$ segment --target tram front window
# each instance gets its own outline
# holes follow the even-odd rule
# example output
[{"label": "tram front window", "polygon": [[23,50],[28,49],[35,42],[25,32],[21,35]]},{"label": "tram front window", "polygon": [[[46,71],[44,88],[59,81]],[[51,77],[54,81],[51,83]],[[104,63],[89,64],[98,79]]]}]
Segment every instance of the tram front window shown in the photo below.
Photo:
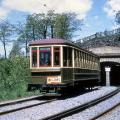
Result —
[{"label": "tram front window", "polygon": [[50,66],[51,64],[51,49],[47,47],[43,48],[39,48],[39,52],[40,56],[39,54],[40,60],[40,66]]},{"label": "tram front window", "polygon": [[38,48],[34,47],[32,49],[32,67],[37,67],[37,49]]}]

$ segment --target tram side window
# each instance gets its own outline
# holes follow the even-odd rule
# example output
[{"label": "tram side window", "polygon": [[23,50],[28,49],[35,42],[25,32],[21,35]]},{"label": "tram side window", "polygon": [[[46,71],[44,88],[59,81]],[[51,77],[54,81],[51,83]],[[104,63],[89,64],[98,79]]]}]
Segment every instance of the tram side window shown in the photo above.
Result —
[{"label": "tram side window", "polygon": [[63,66],[67,66],[67,47],[63,47]]},{"label": "tram side window", "polygon": [[60,48],[59,47],[55,47],[54,50],[54,64],[55,66],[59,66],[60,64]]},{"label": "tram side window", "polygon": [[63,47],[63,66],[72,67],[72,48],[67,47]]},{"label": "tram side window", "polygon": [[39,60],[40,66],[50,66],[51,64],[51,49],[48,47],[42,47],[44,48],[39,48]]},{"label": "tram side window", "polygon": [[33,47],[32,50],[32,67],[37,67],[37,47]]},{"label": "tram side window", "polygon": [[72,48],[68,48],[68,66],[71,67],[72,67]]},{"label": "tram side window", "polygon": [[85,51],[83,54],[83,65],[84,69],[86,65],[85,61],[86,63],[85,56]]},{"label": "tram side window", "polygon": [[85,68],[87,68],[87,54],[85,52]]}]

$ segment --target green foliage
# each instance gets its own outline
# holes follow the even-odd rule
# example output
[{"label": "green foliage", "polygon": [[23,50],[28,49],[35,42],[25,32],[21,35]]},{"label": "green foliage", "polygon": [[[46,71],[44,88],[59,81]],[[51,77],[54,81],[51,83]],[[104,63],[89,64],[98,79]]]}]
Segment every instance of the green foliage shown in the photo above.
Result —
[{"label": "green foliage", "polygon": [[19,47],[18,41],[16,41],[13,43],[13,47],[9,55],[9,58],[16,57],[16,56],[20,56],[21,54],[20,49],[20,45]]},{"label": "green foliage", "polygon": [[49,38],[57,38],[70,39],[74,36],[73,35],[75,32],[76,31],[80,30],[82,24],[82,20],[77,19],[77,15],[73,13],[67,13],[59,14],[53,13],[55,12],[51,10],[46,14],[42,13],[29,15],[26,20],[25,28],[24,29],[23,33],[20,37],[21,40],[22,36],[24,41],[25,39],[25,42],[28,38],[30,42],[32,40],[33,40]]},{"label": "green foliage", "polygon": [[44,14],[40,14],[42,13],[38,14],[33,14],[28,16],[26,22],[25,32],[28,38],[31,40],[41,39],[46,38],[47,34],[48,27],[49,21],[48,17]]},{"label": "green foliage", "polygon": [[17,57],[12,57],[11,59],[1,60],[0,61],[0,80],[1,84],[0,85],[0,100],[9,99],[14,99],[19,97],[26,96],[27,94],[27,84],[30,78],[29,64],[29,60],[27,58],[23,57],[15,56]]},{"label": "green foliage", "polygon": [[77,17],[75,13],[62,13],[64,14],[59,14],[57,15],[54,27],[56,28],[54,28],[55,36],[55,37],[60,38],[62,38],[68,40],[72,39],[73,36],[75,31],[81,30],[80,27],[81,29],[82,21],[77,19]]},{"label": "green foliage", "polygon": [[55,26],[55,36],[58,38],[67,39],[71,38],[69,26],[69,17],[68,19],[67,15],[63,14],[64,15],[58,15],[56,19]]},{"label": "green foliage", "polygon": [[116,22],[119,26],[120,24],[120,12],[119,10],[116,14],[115,19]]},{"label": "green foliage", "polygon": [[12,36],[13,30],[9,22],[5,21],[4,21],[0,23],[0,40],[3,46],[4,50],[4,56],[6,60],[7,56],[6,51],[6,45],[8,41],[9,43],[10,38],[11,34]]},{"label": "green foliage", "polygon": [[94,47],[110,46],[114,46],[119,47],[120,45],[120,28],[116,29],[115,29],[111,31],[106,31],[106,30],[103,32],[99,32],[92,35],[84,38],[77,41],[76,44],[85,49],[91,48]]}]

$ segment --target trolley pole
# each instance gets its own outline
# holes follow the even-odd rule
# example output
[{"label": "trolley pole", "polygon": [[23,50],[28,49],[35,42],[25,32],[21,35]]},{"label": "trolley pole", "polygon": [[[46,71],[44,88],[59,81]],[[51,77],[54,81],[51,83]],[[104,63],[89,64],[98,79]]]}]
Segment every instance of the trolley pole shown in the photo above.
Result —
[{"label": "trolley pole", "polygon": [[105,67],[106,77],[106,86],[110,86],[110,74],[111,68],[109,67]]}]

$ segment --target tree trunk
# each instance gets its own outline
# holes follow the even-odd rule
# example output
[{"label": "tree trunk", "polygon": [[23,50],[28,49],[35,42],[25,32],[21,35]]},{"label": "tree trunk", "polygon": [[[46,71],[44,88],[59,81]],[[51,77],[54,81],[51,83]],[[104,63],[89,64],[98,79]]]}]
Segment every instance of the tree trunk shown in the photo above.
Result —
[{"label": "tree trunk", "polygon": [[33,39],[35,42],[35,30],[33,26]]},{"label": "tree trunk", "polygon": [[46,32],[47,34],[46,30],[44,30],[44,34],[43,38],[46,39]]},{"label": "tree trunk", "polygon": [[25,41],[25,46],[26,48],[25,47],[26,51],[26,59],[27,57],[27,38]]},{"label": "tree trunk", "polygon": [[43,34],[43,38],[46,39],[47,33],[47,24],[44,28]]},{"label": "tree trunk", "polygon": [[55,37],[54,36],[53,29],[53,25],[51,25],[51,38]]},{"label": "tree trunk", "polygon": [[6,51],[6,47],[5,36],[3,34],[3,40],[2,44],[3,43],[4,50],[4,54],[5,60],[7,58]]},{"label": "tree trunk", "polygon": [[4,46],[4,52],[5,60],[7,58],[6,51],[6,44],[4,43],[3,42]]}]

